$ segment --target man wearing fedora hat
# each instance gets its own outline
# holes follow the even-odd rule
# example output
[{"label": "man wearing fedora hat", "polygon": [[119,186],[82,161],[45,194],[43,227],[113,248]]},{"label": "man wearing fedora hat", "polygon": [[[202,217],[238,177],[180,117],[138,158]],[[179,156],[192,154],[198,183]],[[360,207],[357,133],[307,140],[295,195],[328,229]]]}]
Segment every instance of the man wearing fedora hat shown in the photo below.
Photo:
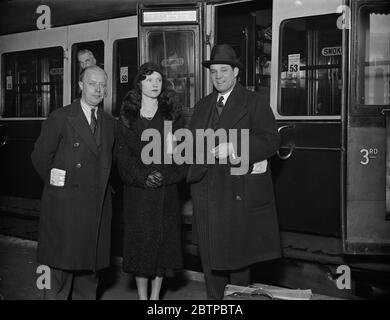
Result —
[{"label": "man wearing fedora hat", "polygon": [[233,162],[241,148],[228,141],[220,143],[216,141],[216,147],[206,151],[211,153],[215,158],[215,163],[193,164],[189,168],[187,180],[191,185],[191,194],[193,202],[193,233],[198,243],[206,285],[208,299],[223,299],[226,283],[247,286],[250,282],[249,266],[255,263],[281,257],[278,223],[271,176],[267,160],[275,153],[279,145],[279,139],[275,119],[270,107],[264,104],[261,96],[243,87],[237,80],[239,71],[244,67],[237,58],[234,50],[230,45],[223,44],[213,47],[210,60],[203,62],[203,66],[209,69],[212,82],[215,90],[196,104],[189,127],[194,136],[197,129],[227,130],[235,129],[239,132],[249,130],[248,154],[246,158],[241,155],[241,161],[247,161],[249,170],[241,175],[232,175]]}]

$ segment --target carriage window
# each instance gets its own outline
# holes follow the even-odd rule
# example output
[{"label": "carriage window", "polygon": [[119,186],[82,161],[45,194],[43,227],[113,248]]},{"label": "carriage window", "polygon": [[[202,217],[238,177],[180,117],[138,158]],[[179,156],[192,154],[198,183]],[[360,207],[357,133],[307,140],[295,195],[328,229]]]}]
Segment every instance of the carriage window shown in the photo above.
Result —
[{"label": "carriage window", "polygon": [[3,81],[4,103],[2,111],[2,117],[47,117],[52,110],[62,107],[63,103],[63,47],[55,47],[43,49],[15,52],[3,54],[2,58],[3,66]]},{"label": "carriage window", "polygon": [[115,87],[114,86],[113,106],[114,104],[113,113],[114,116],[119,116],[122,101],[125,95],[129,90],[133,89],[133,81],[137,73],[138,66],[137,49],[137,38],[133,38],[129,39],[124,39],[118,40],[114,42],[114,67],[113,69],[115,73],[113,78]]},{"label": "carriage window", "polygon": [[357,83],[359,104],[368,105],[390,105],[390,5],[383,6],[364,6],[360,8],[359,15],[358,44],[360,45],[358,55],[358,78]]},{"label": "carriage window", "polygon": [[195,34],[191,31],[166,31],[162,32],[154,31],[148,34],[149,60],[154,62],[163,67],[170,87],[172,87],[179,95],[182,104],[186,109],[193,107],[195,104]]},{"label": "carriage window", "polygon": [[78,78],[81,71],[85,68],[92,65],[97,65],[104,69],[104,41],[89,41],[91,42],[86,42],[74,44],[72,46],[72,88],[71,95],[72,101],[80,97],[81,96],[81,92],[78,85]]},{"label": "carriage window", "polygon": [[342,32],[337,27],[338,14],[308,17],[284,21],[281,27],[280,95],[279,114],[287,116],[307,116],[340,115],[341,99],[341,90]]}]

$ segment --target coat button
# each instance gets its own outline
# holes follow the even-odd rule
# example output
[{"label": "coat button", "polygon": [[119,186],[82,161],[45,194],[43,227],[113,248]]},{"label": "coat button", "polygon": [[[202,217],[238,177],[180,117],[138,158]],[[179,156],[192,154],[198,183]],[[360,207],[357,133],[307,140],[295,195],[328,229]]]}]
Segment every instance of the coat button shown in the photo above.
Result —
[{"label": "coat button", "polygon": [[76,168],[78,168],[78,169],[82,167],[82,166],[79,162],[77,165],[76,163]]},{"label": "coat button", "polygon": [[76,142],[75,144],[74,142],[74,147],[76,147],[76,148],[80,146],[80,143]]},{"label": "coat button", "polygon": [[241,201],[242,200],[241,196],[237,195],[236,198],[236,200]]}]

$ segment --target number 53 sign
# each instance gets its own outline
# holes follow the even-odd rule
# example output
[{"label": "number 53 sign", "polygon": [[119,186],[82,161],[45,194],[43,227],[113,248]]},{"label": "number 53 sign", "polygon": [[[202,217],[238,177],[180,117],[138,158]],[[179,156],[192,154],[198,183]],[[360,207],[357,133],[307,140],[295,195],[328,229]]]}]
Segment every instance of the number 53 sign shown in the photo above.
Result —
[{"label": "number 53 sign", "polygon": [[288,74],[295,75],[300,71],[300,54],[289,54],[288,57]]}]

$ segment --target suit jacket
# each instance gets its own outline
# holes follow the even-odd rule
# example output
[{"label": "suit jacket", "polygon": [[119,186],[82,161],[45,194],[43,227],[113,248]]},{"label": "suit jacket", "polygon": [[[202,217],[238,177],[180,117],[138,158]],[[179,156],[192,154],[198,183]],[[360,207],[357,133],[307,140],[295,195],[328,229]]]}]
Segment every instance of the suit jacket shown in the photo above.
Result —
[{"label": "suit jacket", "polygon": [[[114,119],[101,110],[98,111],[98,123],[100,138],[96,143],[79,101],[52,112],[47,120],[43,122],[42,129],[31,156],[33,165],[44,181],[44,187],[42,195],[41,210],[38,244],[38,261],[49,266],[69,270],[97,270],[108,266],[110,258],[110,239],[112,210],[111,203],[111,189],[108,183],[111,167],[115,124]],[[50,172],[53,167],[66,171],[65,183],[63,187],[50,185]]]},{"label": "suit jacket", "polygon": [[[232,164],[197,164],[191,165],[186,179],[191,185],[191,192],[193,203],[195,233],[205,241],[211,264],[212,269],[229,270],[238,269],[257,262],[280,257],[280,247],[278,223],[274,200],[273,186],[269,168],[263,174],[249,174],[245,172],[240,175],[231,175]],[[196,105],[189,127],[195,137],[195,129],[237,129],[240,133],[241,129],[249,129],[249,156],[246,160],[249,168],[254,163],[270,158],[279,147],[279,138],[275,119],[271,109],[268,105],[263,104],[259,95],[246,89],[237,82],[227,101],[218,123],[214,127],[213,120],[217,98],[217,91],[204,98]]]}]

